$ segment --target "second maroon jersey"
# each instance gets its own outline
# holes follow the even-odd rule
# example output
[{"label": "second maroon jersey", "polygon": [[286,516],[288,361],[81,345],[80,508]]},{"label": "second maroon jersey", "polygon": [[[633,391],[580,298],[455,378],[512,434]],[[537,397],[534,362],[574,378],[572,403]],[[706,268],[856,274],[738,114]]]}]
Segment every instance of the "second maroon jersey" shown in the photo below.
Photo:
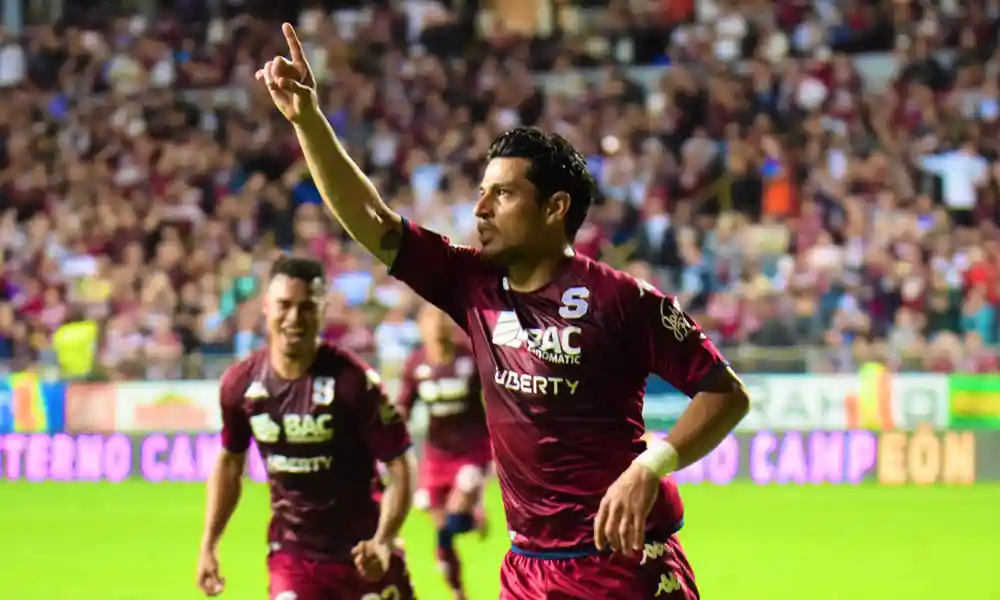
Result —
[{"label": "second maroon jersey", "polygon": [[[647,376],[655,373],[691,397],[697,393],[703,377],[727,364],[719,352],[672,298],[622,272],[578,255],[568,259],[549,284],[530,294],[512,291],[501,268],[488,263],[478,250],[451,244],[443,237],[405,221],[403,241],[390,272],[441,309],[469,334],[483,386],[488,427],[511,538],[521,548],[533,551],[558,549],[593,543],[594,519],[605,492],[645,447],[642,409]],[[646,525],[660,532],[679,527],[684,512],[675,483],[667,479]]]},{"label": "second maroon jersey", "polygon": [[350,549],[359,541],[370,538],[376,532],[380,506],[373,497],[373,485],[377,480],[376,461],[387,462],[400,456],[411,446],[407,430],[384,392],[376,373],[355,355],[334,346],[322,344],[308,372],[297,380],[283,380],[270,366],[266,351],[258,352],[229,368],[221,380],[222,438],[225,450],[242,454],[255,441],[267,470],[271,492],[272,516],[268,538],[272,549],[284,549],[320,559],[350,561]]},{"label": "second maroon jersey", "polygon": [[452,360],[439,364],[430,361],[424,348],[419,348],[412,353],[405,365],[398,404],[409,414],[416,402],[420,401],[426,405],[428,416],[427,444],[438,450],[458,455],[481,455],[489,443],[479,375],[474,356],[467,346],[457,345]]}]

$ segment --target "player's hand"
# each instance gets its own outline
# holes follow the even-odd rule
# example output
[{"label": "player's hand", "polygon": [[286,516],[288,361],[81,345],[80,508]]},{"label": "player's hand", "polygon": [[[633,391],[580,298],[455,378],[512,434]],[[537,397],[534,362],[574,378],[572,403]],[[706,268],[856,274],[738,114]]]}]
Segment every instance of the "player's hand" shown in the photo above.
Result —
[{"label": "player's hand", "polygon": [[609,545],[613,551],[630,553],[642,551],[644,542],[646,520],[659,492],[660,479],[642,465],[632,464],[610,487],[601,501],[594,527],[595,546],[603,552]]},{"label": "player's hand", "polygon": [[351,551],[355,566],[364,579],[371,581],[379,581],[389,569],[392,553],[392,544],[372,539],[359,542]]},{"label": "player's hand", "polygon": [[306,115],[319,113],[315,79],[305,57],[302,46],[292,25],[285,23],[282,28],[289,50],[290,58],[276,57],[265,64],[255,75],[257,80],[265,82],[273,103],[287,120],[294,123],[298,122]]},{"label": "player's hand", "polygon": [[206,596],[214,597],[222,593],[225,586],[225,580],[220,574],[218,560],[214,549],[202,549],[199,556],[197,572],[197,582],[198,586]]}]

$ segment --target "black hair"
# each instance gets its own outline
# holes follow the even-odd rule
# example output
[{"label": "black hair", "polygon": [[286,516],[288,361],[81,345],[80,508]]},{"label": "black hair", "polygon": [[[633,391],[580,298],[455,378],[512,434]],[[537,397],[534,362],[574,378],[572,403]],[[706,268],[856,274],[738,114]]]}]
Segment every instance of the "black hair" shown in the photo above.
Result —
[{"label": "black hair", "polygon": [[565,192],[570,198],[570,206],[565,218],[565,231],[571,242],[585,219],[590,206],[595,199],[597,186],[589,172],[583,155],[560,135],[547,133],[535,127],[518,127],[501,134],[493,141],[488,152],[487,161],[497,158],[521,158],[530,162],[527,178],[538,190],[539,199],[543,201],[558,192]]},{"label": "black hair", "polygon": [[318,261],[310,259],[297,257],[282,256],[273,263],[270,270],[270,279],[282,275],[294,279],[300,280],[309,285],[311,285],[318,280],[325,283],[325,270],[322,264]]}]

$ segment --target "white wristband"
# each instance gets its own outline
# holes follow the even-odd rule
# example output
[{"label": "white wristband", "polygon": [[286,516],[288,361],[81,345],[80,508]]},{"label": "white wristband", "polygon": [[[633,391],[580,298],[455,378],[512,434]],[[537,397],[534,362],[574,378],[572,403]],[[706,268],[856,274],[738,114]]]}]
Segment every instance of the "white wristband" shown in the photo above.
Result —
[{"label": "white wristband", "polygon": [[646,440],[647,449],[638,456],[633,462],[642,466],[658,477],[662,477],[676,470],[679,463],[679,457],[675,448],[668,442],[661,439],[651,437]]}]

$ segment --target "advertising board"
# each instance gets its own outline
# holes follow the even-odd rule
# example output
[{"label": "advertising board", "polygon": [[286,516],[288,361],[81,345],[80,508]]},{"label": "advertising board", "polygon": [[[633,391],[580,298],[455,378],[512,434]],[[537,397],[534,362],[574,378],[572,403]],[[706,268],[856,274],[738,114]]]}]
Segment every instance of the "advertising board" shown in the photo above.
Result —
[{"label": "advertising board", "polygon": [[151,432],[216,431],[222,427],[218,396],[218,383],[211,381],[140,381],[111,384],[95,384],[87,383],[70,385],[66,396],[66,430],[70,432],[92,432],[101,433],[124,432],[132,433]]},{"label": "advertising board", "polygon": [[[859,377],[847,374],[827,375],[751,375],[742,376],[753,401],[750,414],[738,425],[737,431],[748,432],[764,430],[841,430],[852,429],[891,430],[895,429],[912,430],[922,425],[943,428],[949,425],[949,392],[948,377],[934,374],[898,374],[885,376],[878,387],[866,394]],[[660,380],[651,378],[647,391],[645,413],[648,429],[664,428],[664,420],[674,418],[686,406],[688,399]]]},{"label": "advertising board", "polygon": [[64,427],[66,385],[61,382],[44,380],[34,373],[14,373],[0,377],[0,434],[18,432],[40,432],[54,433],[62,431]]},{"label": "advertising board", "polygon": [[958,428],[989,429],[1000,429],[1000,374],[981,374],[971,375],[957,374],[949,377],[949,402],[950,426]]},{"label": "advertising board", "polygon": [[[682,484],[724,484],[742,480],[761,485],[782,484],[791,485],[828,484],[851,485],[869,482],[928,485],[933,484],[968,485],[978,481],[1000,481],[1000,431],[934,431],[925,426],[914,432],[830,431],[788,432],[763,431],[731,435],[707,458],[675,475]],[[143,434],[7,434],[0,437],[0,480],[49,481],[101,481],[118,482],[132,478],[155,482],[172,481],[205,482],[221,447],[218,434],[156,433]],[[264,481],[267,473],[257,451],[248,453],[248,476],[254,481]]]}]

